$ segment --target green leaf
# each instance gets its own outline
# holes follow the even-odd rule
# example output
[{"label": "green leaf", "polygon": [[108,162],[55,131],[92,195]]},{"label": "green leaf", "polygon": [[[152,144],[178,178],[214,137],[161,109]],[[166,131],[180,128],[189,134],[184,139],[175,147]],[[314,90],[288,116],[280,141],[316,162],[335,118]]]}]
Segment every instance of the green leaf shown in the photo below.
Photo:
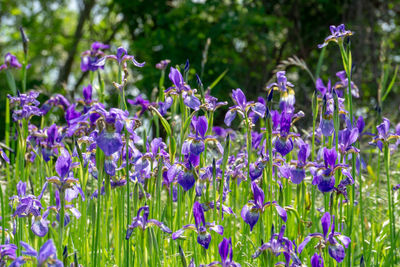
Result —
[{"label": "green leaf", "polygon": [[220,81],[226,74],[228,71],[228,69],[227,69],[219,75],[212,83],[209,87],[210,89],[210,90],[217,85]]},{"label": "green leaf", "polygon": [[397,77],[398,67],[397,65],[395,71],[395,72],[391,81],[383,97],[382,98],[382,104],[392,89]]},{"label": "green leaf", "polygon": [[6,77],[8,85],[14,97],[15,95],[16,97],[17,93],[16,85],[14,77],[9,69],[6,69]]},{"label": "green leaf", "polygon": [[164,128],[167,133],[168,136],[171,136],[172,134],[172,132],[171,127],[168,122],[159,112],[156,108],[150,106],[150,108],[149,108],[153,113],[159,117],[162,124]]}]

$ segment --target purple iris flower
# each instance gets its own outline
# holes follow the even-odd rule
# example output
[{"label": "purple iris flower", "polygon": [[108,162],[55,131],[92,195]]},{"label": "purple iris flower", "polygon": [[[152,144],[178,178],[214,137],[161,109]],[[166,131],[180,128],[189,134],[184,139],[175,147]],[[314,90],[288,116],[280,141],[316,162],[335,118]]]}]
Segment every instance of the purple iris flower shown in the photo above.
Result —
[{"label": "purple iris flower", "polygon": [[325,38],[324,43],[318,45],[318,48],[322,48],[326,46],[332,41],[337,43],[341,43],[345,37],[350,36],[354,34],[353,32],[345,29],[345,25],[343,24],[341,24],[337,27],[333,25],[330,26],[331,35]]},{"label": "purple iris flower", "polygon": [[152,103],[148,100],[143,98],[142,95],[138,95],[135,99],[127,99],[127,102],[132,105],[137,106],[141,106],[142,109],[140,111],[138,115],[139,116],[143,115],[148,109],[151,104],[152,106],[156,105],[156,103]]},{"label": "purple iris flower", "polygon": [[374,145],[376,145],[382,152],[383,146],[383,145],[389,143],[390,140],[395,139],[399,139],[400,135],[389,133],[390,127],[390,120],[386,118],[383,118],[383,122],[379,125],[376,128],[378,133],[377,134],[374,138],[369,144]]},{"label": "purple iris flower", "polygon": [[115,55],[107,55],[98,60],[94,65],[99,67],[103,67],[105,64],[106,60],[113,60],[117,62],[118,64],[123,66],[123,68],[125,68],[127,64],[127,61],[131,61],[135,66],[139,67],[143,67],[145,64],[145,62],[141,63],[138,62],[133,55],[128,55],[127,50],[122,47],[119,47],[117,50],[117,54]]},{"label": "purple iris flower", "polygon": [[[156,226],[166,233],[170,234],[173,232],[164,224],[154,219],[148,219],[149,213],[149,208],[148,206],[144,206],[140,208],[139,209],[136,217],[133,217],[132,222],[128,227],[125,239],[127,240],[130,238],[132,234],[134,229],[138,227],[142,229],[143,231],[149,227],[154,226],[152,225]],[[143,212],[143,213],[142,217],[140,214]]]},{"label": "purple iris flower", "polygon": [[48,224],[46,220],[41,217],[41,211],[43,208],[39,199],[38,199],[33,195],[26,194],[26,183],[20,181],[17,185],[17,191],[18,195],[10,198],[12,201],[12,206],[16,205],[15,211],[13,215],[14,217],[18,216],[19,217],[32,217],[32,222],[31,229],[34,234],[38,236],[42,237],[46,235],[48,231]]},{"label": "purple iris flower", "polygon": [[287,80],[286,73],[285,71],[278,71],[276,74],[277,82],[272,83],[267,86],[267,89],[271,89],[281,91],[288,91],[289,88],[293,88],[294,86],[292,83]]},{"label": "purple iris flower", "polygon": [[[81,69],[83,72],[90,71],[94,71],[98,70],[99,66],[95,65],[99,59],[100,58],[104,57],[104,54],[102,50],[105,50],[110,48],[110,46],[99,42],[93,42],[91,46],[91,50],[84,51],[81,55]],[[103,66],[100,67],[103,68]]]},{"label": "purple iris flower", "polygon": [[311,168],[310,170],[314,177],[312,183],[313,185],[317,185],[319,190],[323,193],[331,192],[334,188],[335,183],[335,179],[334,175],[337,170],[341,169],[342,174],[349,178],[349,179],[353,180],[353,179],[350,173],[347,169],[348,166],[344,164],[336,164],[337,154],[335,147],[329,149],[325,147],[323,150],[324,165],[318,166],[315,168]]},{"label": "purple iris flower", "polygon": [[287,80],[286,73],[285,71],[277,71],[276,76],[277,82],[272,83],[267,86],[267,90],[269,90],[268,96],[268,100],[270,101],[272,100],[273,90],[279,91],[280,93],[280,108],[282,111],[284,110],[288,112],[293,112],[294,110],[295,99],[294,86],[292,83]]},{"label": "purple iris flower", "polygon": [[84,99],[83,100],[85,105],[89,106],[91,105],[93,101],[92,97],[93,93],[93,88],[91,84],[89,84],[85,87],[83,87],[83,95]]},{"label": "purple iris flower", "polygon": [[[279,119],[279,131],[275,130],[272,133],[276,136],[275,141],[275,147],[276,151],[280,153],[282,157],[286,156],[289,152],[293,150],[293,144],[292,137],[297,137],[300,135],[290,132],[292,125],[296,120],[305,115],[301,111],[296,114],[289,112],[283,111],[281,115],[275,119]],[[273,126],[276,126],[276,123],[274,123],[274,117],[273,120]]]},{"label": "purple iris flower", "polygon": [[7,163],[10,164],[10,161],[8,157],[7,156],[7,155],[1,147],[0,148],[0,157],[4,159],[3,160]]},{"label": "purple iris flower", "polygon": [[274,233],[274,225],[272,225],[271,236],[270,241],[266,243],[262,244],[262,246],[258,248],[254,254],[253,253],[252,258],[256,258],[260,256],[261,255],[263,251],[267,250],[271,251],[277,258],[282,252],[284,252],[288,253],[288,247],[290,243],[291,245],[291,241],[285,237],[284,238],[284,234],[286,226],[282,225],[281,229],[279,233],[279,234]]},{"label": "purple iris flower", "polygon": [[0,65],[0,71],[4,69],[13,68],[21,68],[22,66],[19,62],[15,55],[11,54],[12,53],[8,53],[5,55],[4,64]]},{"label": "purple iris flower", "polygon": [[[220,211],[221,209],[222,208],[222,213],[225,214],[225,213],[228,214],[233,215],[236,217],[237,217],[235,213],[233,212],[232,208],[229,207],[222,204],[222,207],[220,201],[217,201],[215,206],[213,201],[212,201],[208,203],[203,203],[201,204],[204,212],[206,212],[210,210],[214,210],[216,208],[217,211]],[[222,217],[223,219],[223,216]]]},{"label": "purple iris flower", "polygon": [[226,113],[224,121],[227,126],[230,126],[232,121],[235,119],[237,113],[239,113],[243,119],[246,117],[249,110],[251,109],[254,113],[263,118],[265,116],[266,108],[262,103],[258,102],[254,103],[253,101],[247,101],[245,96],[243,92],[240,88],[237,89],[232,91],[232,97],[236,105],[233,106],[229,108],[228,112]]},{"label": "purple iris flower", "polygon": [[172,67],[170,69],[169,78],[173,84],[173,86],[165,90],[165,93],[168,94],[182,95],[183,101],[186,106],[190,108],[195,110],[199,109],[199,108],[201,104],[200,100],[195,96],[196,91],[195,89],[191,89],[191,87],[185,82],[183,77],[179,70]]},{"label": "purple iris flower", "polygon": [[260,177],[262,177],[261,176],[266,165],[268,160],[259,158],[255,162],[250,164],[249,173],[251,180],[253,181]]},{"label": "purple iris flower", "polygon": [[232,238],[228,238],[230,239],[223,238],[223,239],[219,245],[219,252],[221,260],[222,261],[215,261],[207,265],[201,265],[199,266],[205,267],[209,267],[213,266],[220,265],[223,267],[238,267],[242,266],[240,264],[233,261]]},{"label": "purple iris flower", "polygon": [[41,148],[42,155],[44,160],[47,162],[51,159],[51,157],[55,155],[56,149],[57,147],[61,147],[62,146],[61,141],[63,137],[59,134],[57,125],[55,124],[54,124],[49,127],[43,129],[45,132],[45,137],[38,140],[39,144],[40,144]]},{"label": "purple iris flower", "polygon": [[49,184],[47,183],[52,183],[56,185],[57,189],[56,193],[59,192],[65,192],[65,200],[70,201],[74,200],[80,194],[83,201],[85,198],[84,194],[80,186],[77,185],[78,180],[72,176],[72,168],[80,163],[72,163],[72,159],[70,153],[65,148],[61,148],[60,154],[56,162],[55,167],[58,176],[53,176],[48,178],[44,185],[41,193],[38,199],[41,199],[45,190]]},{"label": "purple iris flower", "polygon": [[[11,260],[15,260],[17,258],[16,253],[16,252],[18,248],[15,244],[11,244],[7,243],[9,244],[4,244],[0,245],[0,266],[7,266],[7,261]],[[11,265],[8,266],[12,266],[12,263]]]},{"label": "purple iris flower", "polygon": [[[43,219],[47,219],[47,218],[50,213],[50,211],[52,211],[56,213],[56,219],[59,223],[60,221],[60,217],[61,203],[60,198],[59,191],[55,191],[55,194],[56,206],[49,206],[43,214]],[[68,225],[71,219],[70,215],[68,214],[70,213],[77,219],[81,218],[81,214],[79,210],[77,209],[72,205],[65,205],[64,207],[66,212],[64,214],[64,226]]]},{"label": "purple iris flower", "polygon": [[258,186],[256,182],[253,181],[251,185],[252,193],[253,191],[254,200],[250,200],[241,210],[241,216],[244,221],[250,226],[250,232],[253,228],[257,222],[260,216],[260,213],[263,213],[268,206],[274,206],[278,214],[285,223],[287,219],[287,214],[285,209],[278,205],[277,201],[269,202],[264,202],[265,196],[263,190]]},{"label": "purple iris flower", "polygon": [[23,253],[21,254],[28,256],[33,257],[36,259],[38,267],[52,266],[53,267],[63,267],[64,265],[61,261],[57,259],[57,252],[56,248],[52,239],[50,239],[46,242],[45,242],[38,252],[34,249],[28,244],[22,241],[20,241],[20,245],[26,250],[21,252]]},{"label": "purple iris flower", "polygon": [[315,253],[311,258],[311,266],[314,267],[324,267],[324,261],[322,256],[321,256],[317,253]]},{"label": "purple iris flower", "polygon": [[204,107],[205,110],[215,112],[218,108],[228,104],[228,101],[218,102],[218,98],[214,97],[210,95],[210,90],[207,90],[204,100],[205,100]]},{"label": "purple iris flower", "polygon": [[350,153],[359,153],[359,149],[358,149],[352,145],[357,141],[357,140],[359,136],[359,131],[357,127],[352,128],[354,129],[345,128],[344,130],[339,131],[338,141],[339,139],[338,146],[339,151],[342,155],[346,155]]},{"label": "purple iris flower", "polygon": [[28,120],[33,116],[39,116],[43,115],[43,112],[39,109],[38,105],[41,103],[35,99],[39,96],[39,92],[33,91],[31,91],[25,94],[20,94],[18,90],[16,98],[10,95],[6,95],[10,100],[10,105],[18,105],[20,109],[14,109],[13,112],[12,116],[14,121],[18,121],[24,119],[24,118]]},{"label": "purple iris flower", "polygon": [[205,143],[210,142],[214,142],[221,153],[223,153],[223,149],[221,145],[215,136],[210,136],[206,135],[208,128],[208,121],[206,117],[205,116],[201,116],[196,119],[194,119],[192,124],[195,134],[189,134],[188,139],[183,146],[183,150],[185,150],[185,153],[188,147],[191,154],[198,156],[205,150]]},{"label": "purple iris flower", "polygon": [[294,166],[291,167],[289,176],[293,184],[299,184],[304,180],[305,176],[305,169],[311,165],[307,162],[307,158],[309,157],[311,152],[309,144],[305,143],[301,138],[297,139],[297,144],[299,148],[297,162],[294,162]]},{"label": "purple iris flower", "polygon": [[122,138],[120,133],[122,129],[124,120],[128,117],[128,113],[118,109],[111,109],[110,112],[104,111],[106,110],[101,110],[100,115],[104,116],[104,120],[106,125],[105,129],[101,131],[96,140],[98,147],[103,150],[104,154],[108,157],[117,152],[121,150],[123,145]]},{"label": "purple iris flower", "polygon": [[[317,249],[322,250],[328,246],[329,255],[338,262],[342,262],[345,256],[345,250],[343,246],[336,240],[339,239],[343,245],[347,248],[351,241],[349,237],[343,235],[339,232],[335,232],[335,218],[333,215],[331,221],[331,216],[328,211],[321,217],[321,222],[323,233],[317,233],[309,234],[304,240],[298,247],[299,253],[301,253],[306,245],[308,244],[311,239],[316,238],[320,241],[319,242],[316,247]],[[330,227],[331,227],[331,231],[327,234]]]},{"label": "purple iris flower", "polygon": [[41,106],[40,110],[42,111],[43,115],[46,115],[51,109],[52,108],[57,106],[62,108],[65,112],[71,104],[70,103],[63,95],[59,94],[56,94],[52,96]]},{"label": "purple iris flower", "polygon": [[165,70],[168,65],[171,61],[168,59],[164,59],[166,60],[162,60],[158,63],[157,63],[155,67],[160,70]]},{"label": "purple iris flower", "polygon": [[[344,70],[336,73],[336,76],[341,80],[336,83],[335,82],[334,88],[337,90],[338,94],[339,97],[343,97],[343,91],[341,91],[341,89],[345,90],[347,92],[348,85],[348,81],[347,76],[345,71]],[[354,98],[359,98],[359,90],[357,86],[351,80],[351,92]]]},{"label": "purple iris flower", "polygon": [[224,228],[221,226],[214,223],[206,223],[203,209],[201,204],[196,201],[193,206],[193,213],[195,220],[195,224],[184,225],[183,228],[177,231],[172,234],[172,239],[175,240],[179,238],[183,235],[186,230],[194,230],[197,234],[197,241],[200,245],[206,249],[208,249],[209,245],[211,241],[211,234],[207,232],[207,229],[210,229],[221,235],[223,234]]}]

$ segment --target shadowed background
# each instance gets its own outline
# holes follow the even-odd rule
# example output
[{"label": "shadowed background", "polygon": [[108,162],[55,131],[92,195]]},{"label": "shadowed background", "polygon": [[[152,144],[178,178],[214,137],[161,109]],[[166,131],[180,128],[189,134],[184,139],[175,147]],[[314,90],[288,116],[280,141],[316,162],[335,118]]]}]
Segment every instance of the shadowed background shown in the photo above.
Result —
[{"label": "shadowed background", "polygon": [[[302,66],[280,65],[279,69],[286,69],[290,81],[296,85],[297,107],[309,113],[310,100],[315,84],[305,70],[305,65],[314,75],[321,50],[316,47],[329,33],[329,25],[345,23],[347,28],[356,33],[351,39],[354,66],[353,79],[360,89],[361,96],[354,105],[364,108],[359,113],[375,113],[377,92],[389,82],[400,59],[399,38],[400,1],[332,1],[316,0],[272,1],[194,0],[170,1],[152,0],[132,1],[116,0],[112,1],[94,0],[57,1],[34,0],[2,0],[0,4],[0,64],[7,52],[15,53],[22,61],[22,44],[18,27],[23,26],[30,40],[28,61],[32,64],[28,72],[27,88],[40,89],[42,101],[54,93],[62,93],[70,99],[81,97],[82,87],[89,83],[89,75],[80,71],[80,53],[89,49],[92,42],[98,41],[112,45],[111,49],[105,52],[115,54],[116,48],[122,45],[140,61],[146,61],[146,67],[139,69],[130,64],[131,74],[128,93],[132,97],[140,92],[150,98],[158,84],[160,73],[154,65],[162,59],[171,59],[171,66],[184,64],[188,58],[191,67],[190,84],[196,88],[195,73],[201,75],[204,84],[208,85],[227,69],[227,73],[211,93],[222,100],[228,100],[231,89],[241,87],[249,99],[262,95],[266,84],[273,78],[279,64],[294,55],[303,60]],[[320,76],[326,83],[329,78],[334,83],[338,80],[335,75],[341,66],[339,50],[331,44],[326,50]],[[396,82],[383,111],[385,115],[394,116],[398,114],[399,96]],[[4,120],[4,99],[8,91],[4,72],[0,74],[1,101],[0,108],[1,126]],[[116,101],[111,82],[115,80],[110,71],[105,74],[109,103]],[[20,72],[14,71],[18,84]],[[223,112],[219,112],[219,121],[223,120]],[[166,78],[166,87],[171,84]]]}]

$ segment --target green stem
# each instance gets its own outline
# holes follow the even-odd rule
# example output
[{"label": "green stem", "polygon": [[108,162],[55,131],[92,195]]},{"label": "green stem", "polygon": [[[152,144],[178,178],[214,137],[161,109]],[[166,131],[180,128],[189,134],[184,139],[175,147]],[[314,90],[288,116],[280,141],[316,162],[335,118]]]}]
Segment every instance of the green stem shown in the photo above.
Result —
[{"label": "green stem", "polygon": [[394,223],[393,218],[393,214],[391,196],[390,174],[390,152],[388,143],[386,142],[384,145],[384,152],[385,166],[387,182],[387,194],[389,210],[389,216],[390,224],[389,222],[390,232],[390,242],[391,244],[389,257],[390,255],[390,262],[391,266],[393,266],[394,250],[395,246],[394,237],[393,227]]}]

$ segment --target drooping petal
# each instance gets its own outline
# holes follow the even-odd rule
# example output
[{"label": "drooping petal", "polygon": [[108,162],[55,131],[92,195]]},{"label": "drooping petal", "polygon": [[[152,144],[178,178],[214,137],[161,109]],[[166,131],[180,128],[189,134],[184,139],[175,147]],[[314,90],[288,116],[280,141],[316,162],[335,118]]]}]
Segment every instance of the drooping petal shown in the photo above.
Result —
[{"label": "drooping petal", "polygon": [[231,126],[232,121],[235,119],[236,115],[236,109],[231,109],[226,113],[225,117],[224,122],[227,126]]},{"label": "drooping petal", "polygon": [[172,232],[166,225],[159,221],[154,219],[150,219],[149,221],[148,219],[148,225],[154,225],[158,227],[164,232],[170,234],[172,234]]},{"label": "drooping petal", "polygon": [[293,150],[293,143],[291,139],[290,138],[284,139],[286,138],[277,138],[275,144],[275,148],[282,156],[282,157],[286,156],[289,152]]},{"label": "drooping petal", "polygon": [[201,154],[205,149],[205,145],[203,141],[201,140],[193,140],[190,144],[190,152],[197,156]]},{"label": "drooping petal", "polygon": [[172,234],[172,239],[175,240],[181,237],[186,230],[192,230],[197,231],[197,229],[195,225],[193,224],[188,224],[190,225],[185,225],[180,229]]},{"label": "drooping petal", "polygon": [[259,218],[260,214],[259,215],[259,210],[255,209],[252,208],[254,207],[250,204],[246,204],[242,209],[241,212],[241,216],[244,221],[250,226],[250,230],[251,232],[254,226],[257,222]]},{"label": "drooping petal", "polygon": [[304,180],[305,176],[305,170],[300,168],[296,168],[294,167],[290,169],[290,177],[293,184],[299,184]]},{"label": "drooping petal", "polygon": [[195,179],[192,173],[191,172],[187,172],[180,175],[179,174],[178,180],[178,184],[180,184],[185,191],[187,191],[191,189],[194,185],[195,183]]},{"label": "drooping petal", "polygon": [[47,234],[48,230],[48,224],[46,220],[39,216],[38,217],[31,219],[33,220],[32,222],[31,229],[34,234],[40,237],[44,237]]},{"label": "drooping petal", "polygon": [[103,151],[106,156],[110,156],[116,152],[121,150],[123,145],[122,141],[121,136],[119,133],[115,132],[109,132],[105,130],[103,130],[101,134],[96,138],[96,142],[99,148],[103,150]]},{"label": "drooping petal", "polygon": [[52,239],[50,239],[40,248],[38,258],[38,265],[40,266],[44,266],[44,264],[47,260],[48,259],[52,257],[52,258],[56,258],[56,255],[57,251]]},{"label": "drooping petal", "polygon": [[298,253],[301,254],[301,253],[305,247],[311,240],[312,238],[309,236],[308,235],[298,247]]},{"label": "drooping petal", "polygon": [[278,214],[285,223],[287,220],[287,214],[286,210],[277,204],[274,205],[278,213]]},{"label": "drooping petal", "polygon": [[318,185],[318,189],[323,193],[326,193],[332,191],[334,187],[335,183],[335,177],[333,176],[327,176],[321,175],[320,178]]},{"label": "drooping petal", "polygon": [[333,258],[338,262],[342,262],[345,257],[345,251],[343,247],[343,246],[338,243],[334,243],[336,244],[331,244],[328,249],[329,253],[329,255]]},{"label": "drooping petal", "polygon": [[251,164],[250,163],[250,167],[249,174],[252,181],[253,181],[261,176],[263,172],[265,165],[261,162],[260,162],[257,161]]},{"label": "drooping petal", "polygon": [[187,95],[184,99],[184,104],[192,109],[197,110],[201,104],[200,100],[193,94],[191,95]]},{"label": "drooping petal", "polygon": [[20,241],[20,245],[26,250],[21,252],[23,253],[21,254],[35,257],[37,256],[37,251],[34,249],[28,244],[22,241]]},{"label": "drooping petal", "polygon": [[215,232],[221,235],[223,235],[224,229],[221,225],[215,225],[215,223],[206,223],[206,227],[210,227],[208,228],[212,230]]},{"label": "drooping petal", "polygon": [[266,110],[266,106],[263,104],[258,102],[257,101],[253,107],[252,105],[252,108],[253,112],[257,114],[259,116],[263,118],[265,115]]},{"label": "drooping petal", "polygon": [[336,237],[340,240],[345,247],[346,248],[347,248],[351,241],[352,240],[348,237],[343,235],[337,235]]},{"label": "drooping petal", "polygon": [[334,131],[334,124],[332,119],[324,119],[322,118],[320,123],[320,127],[321,131],[324,136],[328,137],[332,135]]},{"label": "drooping petal", "polygon": [[209,245],[211,241],[211,234],[206,231],[205,232],[205,227],[202,226],[201,228],[204,228],[204,231],[203,229],[199,230],[199,233],[197,237],[197,241],[200,245],[206,249],[208,249]]}]

